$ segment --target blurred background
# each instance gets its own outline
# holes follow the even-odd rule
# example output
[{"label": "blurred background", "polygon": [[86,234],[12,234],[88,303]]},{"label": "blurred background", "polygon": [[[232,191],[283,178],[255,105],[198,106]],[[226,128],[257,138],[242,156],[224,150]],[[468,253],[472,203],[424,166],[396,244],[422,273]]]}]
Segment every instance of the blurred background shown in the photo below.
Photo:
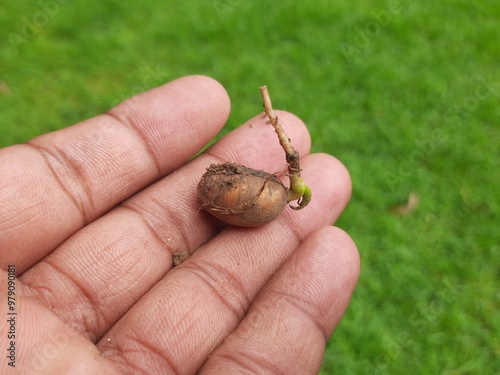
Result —
[{"label": "blurred background", "polygon": [[118,1],[42,0],[26,2],[1,2],[0,17],[0,146],[23,142],[39,134],[65,127],[100,113],[135,94],[187,74],[207,74],[224,84],[232,100],[232,113],[220,137],[260,111],[259,85],[269,85],[275,108],[292,111],[307,123],[313,139],[313,152],[328,152],[344,162],[353,177],[353,200],[337,223],[355,239],[361,255],[361,276],[348,311],[327,345],[321,374],[500,374],[500,306],[499,183],[500,9],[497,0],[467,1],[458,0],[406,2],[400,1],[247,1],[237,0],[193,1]]}]

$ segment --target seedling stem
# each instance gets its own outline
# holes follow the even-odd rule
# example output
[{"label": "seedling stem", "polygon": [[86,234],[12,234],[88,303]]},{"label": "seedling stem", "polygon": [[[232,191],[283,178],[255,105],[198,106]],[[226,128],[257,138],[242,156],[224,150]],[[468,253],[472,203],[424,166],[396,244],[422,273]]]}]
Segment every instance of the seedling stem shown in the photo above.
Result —
[{"label": "seedling stem", "polygon": [[273,110],[271,101],[267,86],[262,86],[260,89],[263,100],[265,112],[277,134],[281,145],[285,152],[288,169],[288,173],[290,181],[290,187],[288,190],[288,202],[298,200],[298,206],[290,206],[292,209],[299,210],[307,206],[311,199],[312,193],[309,187],[304,182],[301,176],[301,171],[299,161],[299,153],[295,150],[285,132]]}]

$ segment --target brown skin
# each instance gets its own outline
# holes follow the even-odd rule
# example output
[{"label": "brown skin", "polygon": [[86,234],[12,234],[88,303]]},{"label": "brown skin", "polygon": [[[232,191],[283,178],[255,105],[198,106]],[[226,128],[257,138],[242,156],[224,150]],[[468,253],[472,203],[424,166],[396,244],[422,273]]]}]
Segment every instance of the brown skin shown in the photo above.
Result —
[{"label": "brown skin", "polygon": [[[306,177],[316,195],[307,209],[298,212],[287,210],[270,224],[250,230],[229,226],[222,229],[219,222],[199,211],[199,201],[194,192],[206,166],[228,159],[274,172],[283,166],[281,146],[248,141],[257,126],[266,126],[260,114],[219,140],[209,151],[188,162],[225,124],[230,108],[227,92],[216,82],[204,76],[185,77],[139,95],[100,116],[33,139],[27,144],[0,149],[0,291],[6,290],[8,264],[16,264],[17,358],[16,369],[8,368],[4,356],[2,374],[172,374],[210,374],[251,372],[256,373],[318,374],[326,342],[346,310],[359,273],[359,256],[353,241],[341,230],[332,226],[350,198],[350,177],[342,163],[327,154],[309,155],[309,138],[306,127],[294,114],[277,112],[300,155]],[[192,256],[174,269],[171,256],[179,251],[188,251]],[[7,319],[0,319],[1,334],[8,332]],[[1,292],[0,304],[6,312],[7,294]]]}]

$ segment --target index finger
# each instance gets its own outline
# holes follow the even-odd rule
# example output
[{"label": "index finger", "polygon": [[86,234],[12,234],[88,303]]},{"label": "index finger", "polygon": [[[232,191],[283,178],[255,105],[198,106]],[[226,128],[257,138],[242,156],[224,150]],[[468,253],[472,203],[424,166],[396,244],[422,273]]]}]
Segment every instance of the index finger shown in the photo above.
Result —
[{"label": "index finger", "polygon": [[16,269],[21,273],[42,258],[78,230],[136,192],[177,168],[198,151],[221,129],[228,117],[230,105],[226,91],[215,80],[200,76],[191,76],[179,79],[125,101],[106,114],[100,115],[70,127],[38,137],[22,145],[11,146],[0,150],[0,238],[0,267],[5,270],[8,264],[16,264]]}]

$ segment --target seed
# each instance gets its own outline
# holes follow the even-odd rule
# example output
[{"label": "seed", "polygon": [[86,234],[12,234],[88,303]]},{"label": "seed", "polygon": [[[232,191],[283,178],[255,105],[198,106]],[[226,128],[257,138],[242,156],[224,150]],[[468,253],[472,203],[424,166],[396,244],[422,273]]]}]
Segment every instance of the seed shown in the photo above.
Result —
[{"label": "seed", "polygon": [[197,191],[203,208],[222,221],[231,224],[246,227],[255,227],[268,223],[280,215],[287,203],[288,191],[277,177],[266,172],[253,169],[237,164],[228,162],[223,164],[212,164],[201,178]]},{"label": "seed", "polygon": [[219,219],[230,224],[246,227],[253,227],[265,224],[273,220],[279,216],[288,202],[297,200],[298,206],[289,206],[295,210],[300,210],[307,206],[311,199],[312,192],[302,179],[298,153],[293,147],[291,143],[273,110],[267,87],[263,85],[260,89],[263,100],[265,112],[271,124],[278,136],[279,142],[285,152],[286,160],[290,182],[290,189],[286,188],[276,176],[263,171],[252,169],[235,163],[213,164],[209,167],[199,182],[197,192],[203,208]]}]

